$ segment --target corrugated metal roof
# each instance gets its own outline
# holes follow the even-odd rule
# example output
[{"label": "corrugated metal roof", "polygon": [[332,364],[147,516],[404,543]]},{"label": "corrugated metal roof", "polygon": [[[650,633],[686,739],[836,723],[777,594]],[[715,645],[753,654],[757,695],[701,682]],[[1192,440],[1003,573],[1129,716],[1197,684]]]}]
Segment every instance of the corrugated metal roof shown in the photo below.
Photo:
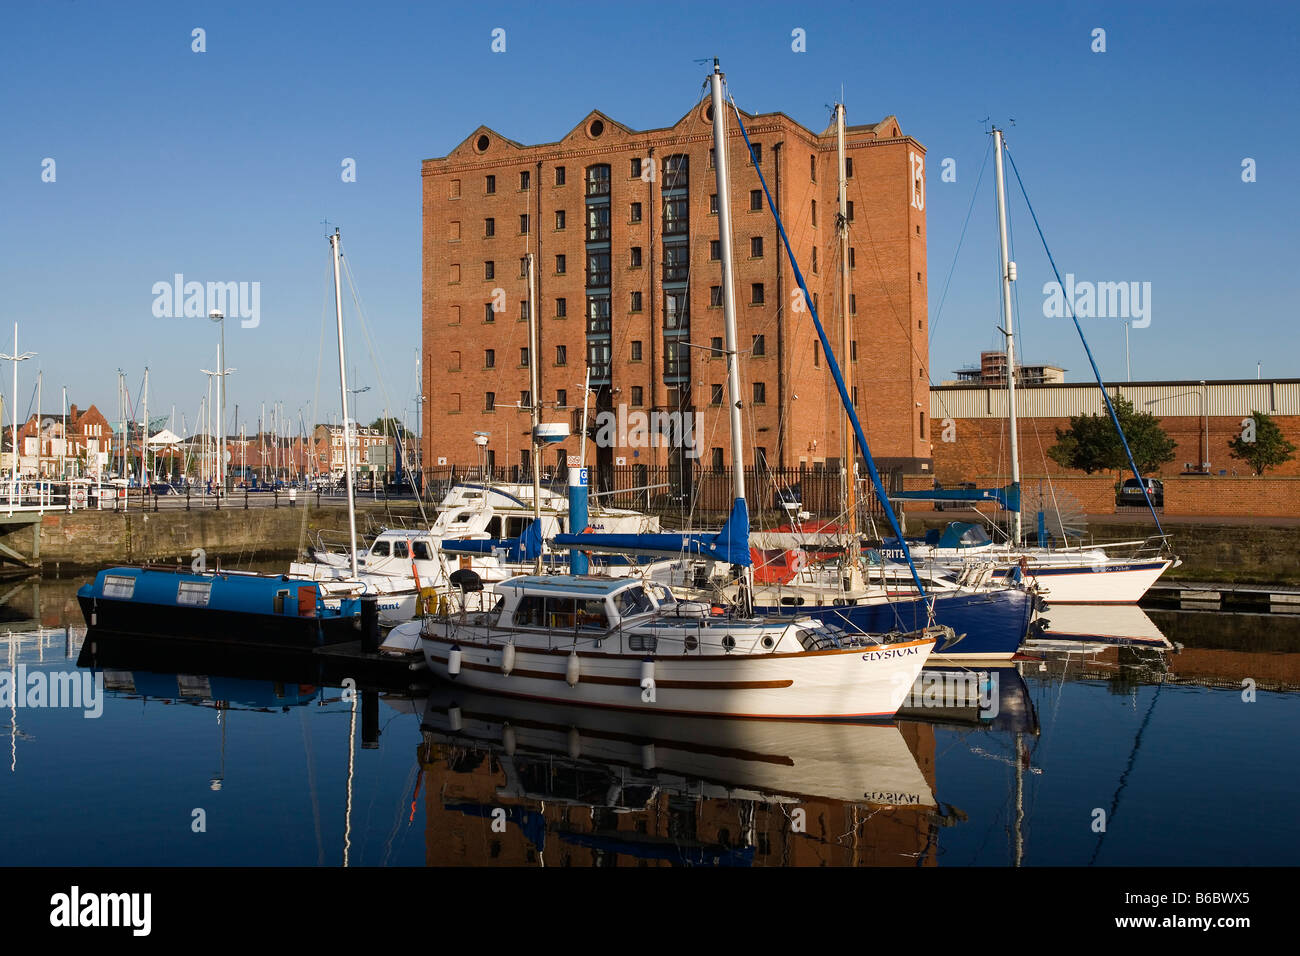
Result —
[{"label": "corrugated metal roof", "polygon": [[[1272,415],[1300,415],[1300,379],[1280,380],[1247,380],[1201,383],[1192,381],[1107,383],[1108,393],[1129,399],[1139,411],[1150,412],[1161,417],[1202,415],[1244,417],[1257,410]],[[1085,414],[1104,414],[1104,403],[1096,385],[1084,383],[1038,385],[1017,388],[1017,412],[1019,416],[1061,418]],[[931,418],[937,421],[947,418],[1007,418],[1007,393],[1004,387],[972,386],[939,386],[931,388]]]}]

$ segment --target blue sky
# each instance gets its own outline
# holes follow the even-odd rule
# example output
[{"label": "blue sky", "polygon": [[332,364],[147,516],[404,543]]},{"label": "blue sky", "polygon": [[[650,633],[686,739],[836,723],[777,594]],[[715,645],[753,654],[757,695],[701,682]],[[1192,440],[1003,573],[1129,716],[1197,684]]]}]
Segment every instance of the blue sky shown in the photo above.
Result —
[{"label": "blue sky", "polygon": [[[14,320],[21,324],[20,348],[40,353],[20,369],[19,410],[27,410],[38,366],[44,373],[46,411],[58,408],[59,388],[114,415],[119,366],[136,394],[145,365],[151,367],[151,410],[184,412],[190,431],[215,358],[215,329],[206,319],[155,318],[153,285],[181,273],[191,280],[261,282],[261,324],[253,330],[227,323],[230,402],[251,432],[262,400],[309,418],[319,370],[319,420],[338,406],[332,327],[319,350],[328,279],[325,219],[340,226],[379,356],[376,368],[360,334],[351,334],[362,418],[414,412],[420,305],[420,159],[444,154],[482,122],[524,143],[555,140],[596,107],[635,129],[671,124],[697,102],[706,67],[695,60],[718,55],[743,109],[782,112],[819,129],[843,86],[851,123],[893,114],[927,149],[932,378],[937,382],[997,343],[998,295],[990,161],[940,316],[936,315],[987,143],[982,120],[1015,121],[1008,140],[1059,265],[1081,280],[1151,282],[1151,326],[1132,331],[1133,378],[1223,378],[1300,375],[1294,283],[1300,221],[1297,10],[1290,4],[911,4],[905,5],[728,3],[702,4],[314,4],[301,10],[254,3],[101,3],[50,0],[0,12],[0,346],[9,351]],[[1019,196],[1012,198],[1024,358],[1066,366],[1069,381],[1087,377],[1086,361],[1068,320],[1044,318],[1042,285],[1052,278]],[[1093,318],[1084,326],[1107,377],[1124,376],[1123,322]],[[491,53],[491,30],[506,29],[506,53]],[[790,50],[794,28],[806,30],[807,53]],[[940,180],[944,158],[956,159],[957,182]],[[1245,157],[1256,160],[1257,182],[1241,182]],[[345,157],[356,159],[356,183],[340,179]],[[206,53],[191,51],[195,27],[206,30]],[[1106,52],[1090,50],[1097,27],[1106,30]],[[45,158],[55,160],[55,182],[41,181]]]}]

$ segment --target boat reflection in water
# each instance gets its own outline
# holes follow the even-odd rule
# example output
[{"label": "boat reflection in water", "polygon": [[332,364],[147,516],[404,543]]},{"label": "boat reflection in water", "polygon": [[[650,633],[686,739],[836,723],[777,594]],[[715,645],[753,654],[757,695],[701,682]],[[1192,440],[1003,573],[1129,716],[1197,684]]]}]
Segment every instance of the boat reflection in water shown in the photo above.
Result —
[{"label": "boat reflection in water", "polygon": [[428,701],[419,756],[425,791],[427,862],[432,865],[935,865],[934,732],[924,725],[853,724],[728,720],[605,712],[484,695],[458,688],[436,687]]},{"label": "boat reflection in water", "polygon": [[897,715],[899,720],[919,721],[968,727],[978,727],[994,731],[1037,735],[1039,731],[1038,719],[1028,687],[1020,671],[1022,664],[972,669],[947,666],[925,666]]},{"label": "boat reflection in water", "polygon": [[1057,605],[1049,603],[1049,607],[1035,621],[1030,637],[1024,647],[1031,652],[1037,649],[1067,648],[1072,645],[1092,643],[1110,645],[1137,645],[1171,650],[1173,645],[1143,609],[1135,605]]}]

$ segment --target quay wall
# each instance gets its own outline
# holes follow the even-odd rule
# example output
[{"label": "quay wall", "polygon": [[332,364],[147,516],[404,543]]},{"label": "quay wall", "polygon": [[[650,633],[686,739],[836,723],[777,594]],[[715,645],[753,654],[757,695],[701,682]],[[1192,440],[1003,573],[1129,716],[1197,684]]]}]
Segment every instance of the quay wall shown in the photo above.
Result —
[{"label": "quay wall", "polygon": [[[95,511],[59,512],[45,515],[41,523],[40,560],[44,572],[92,571],[115,563],[191,563],[193,549],[204,548],[209,569],[218,558],[222,566],[236,568],[256,561],[294,557],[309,545],[310,535],[322,530],[347,534],[347,508],[334,505],[320,507],[299,505],[295,507],[228,508],[186,511]],[[385,519],[385,509],[358,503],[358,530],[365,528],[369,516],[381,524]]]}]

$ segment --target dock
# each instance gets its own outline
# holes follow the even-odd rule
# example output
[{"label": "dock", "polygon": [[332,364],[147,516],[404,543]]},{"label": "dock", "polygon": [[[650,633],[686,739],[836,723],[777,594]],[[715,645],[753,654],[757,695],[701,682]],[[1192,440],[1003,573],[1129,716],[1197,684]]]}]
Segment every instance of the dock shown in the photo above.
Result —
[{"label": "dock", "polygon": [[1158,583],[1150,588],[1141,604],[1159,607],[1171,607],[1190,610],[1221,610],[1300,615],[1300,588],[1286,585],[1234,584],[1189,582]]}]

